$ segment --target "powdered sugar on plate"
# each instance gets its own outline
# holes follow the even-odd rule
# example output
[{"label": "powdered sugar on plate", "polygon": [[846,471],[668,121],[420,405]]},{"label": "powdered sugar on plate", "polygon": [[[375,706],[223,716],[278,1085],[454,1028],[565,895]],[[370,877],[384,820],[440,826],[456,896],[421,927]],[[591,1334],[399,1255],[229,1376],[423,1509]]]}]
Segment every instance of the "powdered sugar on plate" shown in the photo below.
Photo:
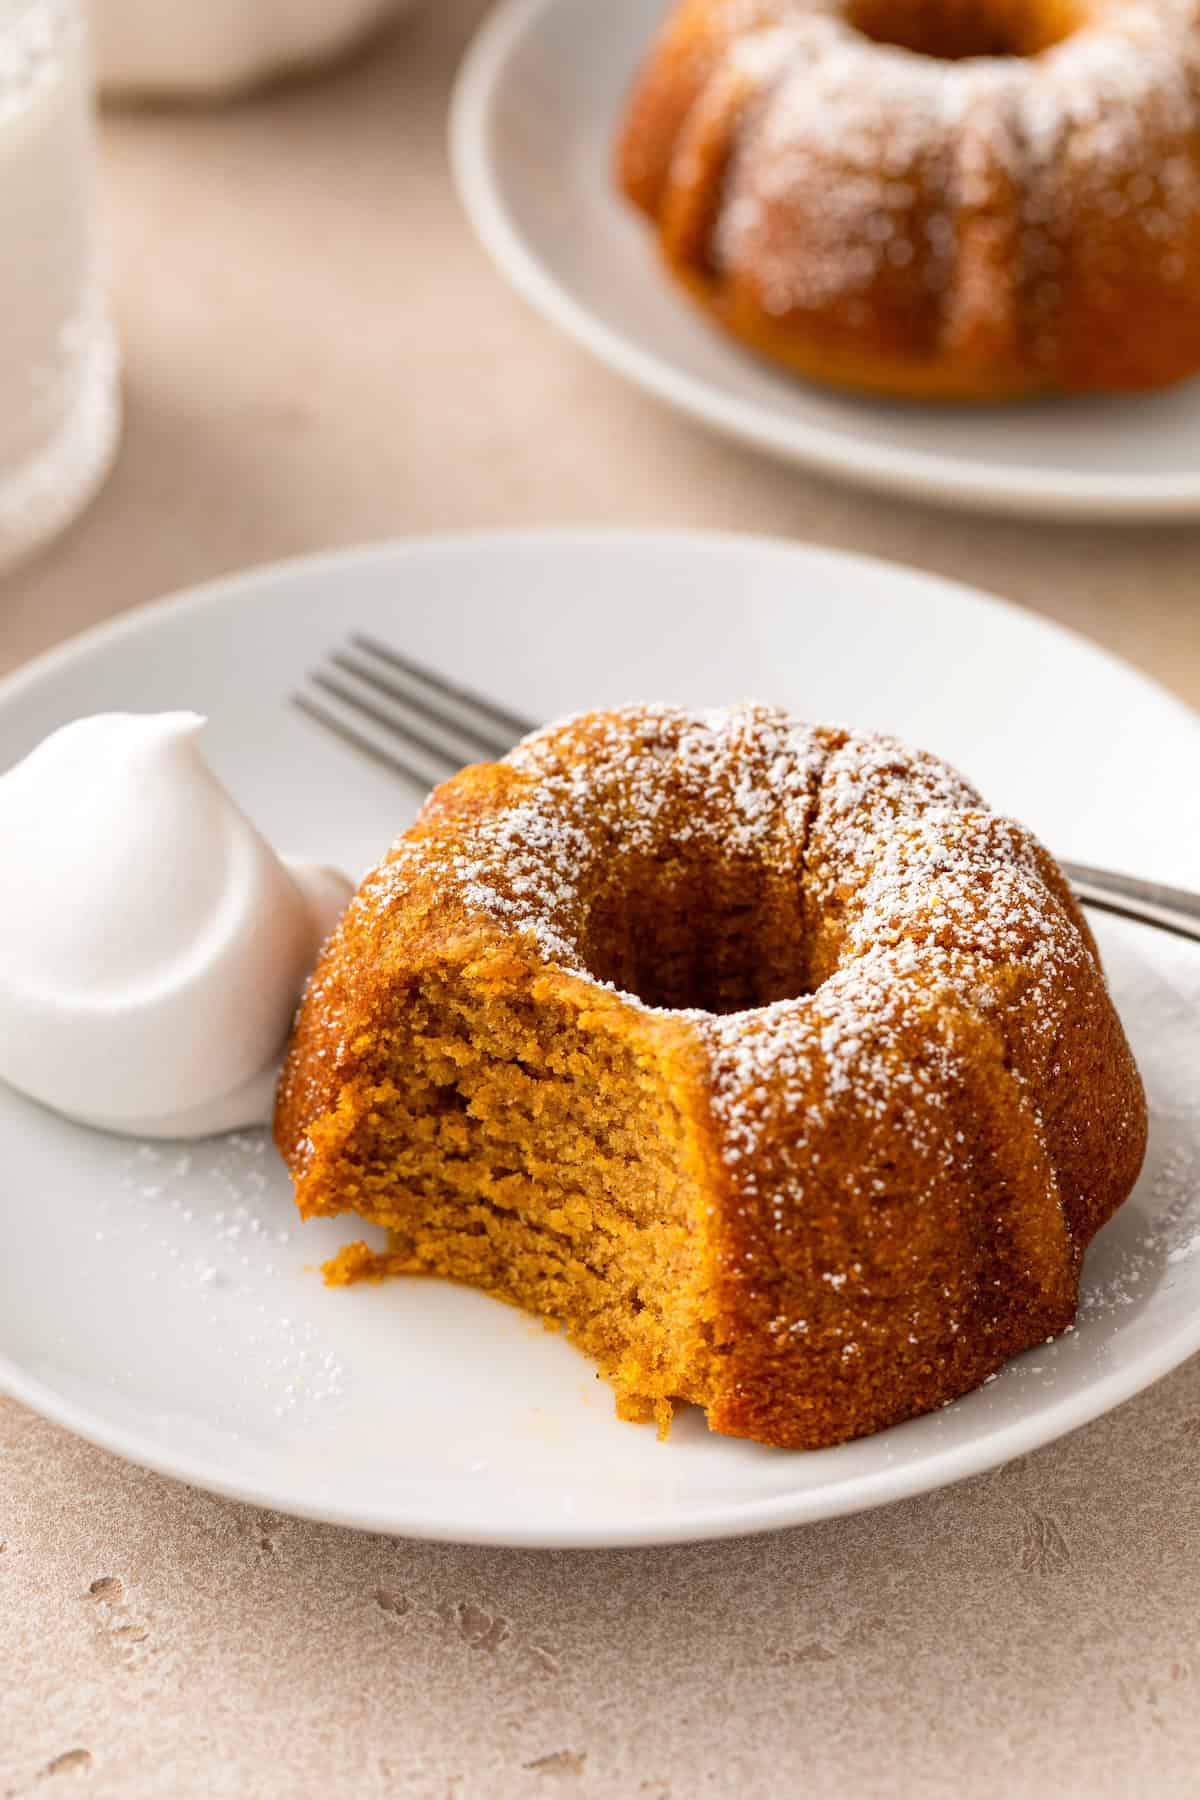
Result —
[{"label": "powdered sugar on plate", "polygon": [[240,1337],[253,1350],[244,1378],[268,1392],[276,1418],[310,1419],[315,1409],[343,1403],[346,1379],[345,1367],[311,1322],[294,1317],[284,1305],[255,1298],[277,1283],[282,1295],[285,1275],[297,1261],[299,1228],[268,1132],[249,1131],[183,1144],[143,1143],[132,1146],[123,1160],[116,1194],[97,1196],[98,1240],[117,1244],[131,1234],[146,1240],[163,1279],[197,1298],[211,1314],[211,1354],[219,1356],[226,1350],[220,1315],[227,1306],[253,1305],[254,1323]]}]

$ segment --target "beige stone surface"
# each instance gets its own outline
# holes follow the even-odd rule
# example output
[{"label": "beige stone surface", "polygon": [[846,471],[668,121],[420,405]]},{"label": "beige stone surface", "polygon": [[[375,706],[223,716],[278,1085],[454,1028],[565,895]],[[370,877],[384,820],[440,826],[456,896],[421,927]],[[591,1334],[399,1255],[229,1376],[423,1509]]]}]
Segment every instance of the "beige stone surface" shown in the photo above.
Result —
[{"label": "beige stone surface", "polygon": [[[1200,1360],[1103,1421],[992,1476],[879,1513],[747,1542],[653,1552],[528,1554],[412,1545],[293,1522],[199,1495],[118,1463],[5,1402],[0,1411],[0,1796],[201,1796],[638,1797],[753,1796],[1191,1796],[1200,1794]],[[251,561],[362,538],[457,526],[573,520],[734,526],[853,546],[982,583],[1081,630],[1200,702],[1200,531],[1031,527],[943,514],[838,489],[704,436],[594,367],[509,295],[469,237],[450,194],[443,144],[445,92],[480,0],[431,0],[378,53],[324,81],[221,114],[137,114],[108,121],[105,144],[128,368],[128,434],[117,471],[94,511],[50,553],[0,588],[0,666],[11,666],[80,627],[161,592]]]}]

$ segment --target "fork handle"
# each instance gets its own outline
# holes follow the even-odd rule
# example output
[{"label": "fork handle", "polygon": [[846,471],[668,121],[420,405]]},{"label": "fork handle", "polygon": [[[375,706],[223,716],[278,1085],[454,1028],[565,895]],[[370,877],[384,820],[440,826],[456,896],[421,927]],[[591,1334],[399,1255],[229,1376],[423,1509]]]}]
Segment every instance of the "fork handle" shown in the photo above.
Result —
[{"label": "fork handle", "polygon": [[1130,918],[1200,943],[1200,895],[1187,890],[1063,860],[1060,865],[1081,903],[1099,910]]}]

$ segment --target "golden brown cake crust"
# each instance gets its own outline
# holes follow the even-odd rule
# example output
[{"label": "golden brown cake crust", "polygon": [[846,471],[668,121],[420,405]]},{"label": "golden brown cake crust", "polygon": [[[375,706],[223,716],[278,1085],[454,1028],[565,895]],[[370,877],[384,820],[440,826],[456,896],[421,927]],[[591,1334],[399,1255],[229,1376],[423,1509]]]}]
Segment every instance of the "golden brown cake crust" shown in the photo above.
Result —
[{"label": "golden brown cake crust", "polygon": [[469,769],[442,787],[355,898],[308,988],[280,1088],[275,1129],[305,1214],[357,1211],[393,1230],[391,1258],[337,1268],[339,1280],[380,1267],[455,1275],[559,1320],[600,1363],[629,1416],[662,1415],[676,1397],[703,1404],[713,1429],[789,1448],[827,1445],[929,1410],[976,1386],[1012,1355],[1071,1323],[1085,1245],[1133,1187],[1145,1148],[1143,1090],[1082,917],[1055,863],[1022,827],[993,815],[952,769],[888,739],[802,725],[766,706],[705,714],[648,706],[586,716],[537,734],[502,763]]},{"label": "golden brown cake crust", "polygon": [[839,385],[908,398],[990,401],[1049,391],[1131,391],[1167,385],[1200,371],[1200,2],[1188,0],[680,0],[658,36],[629,101],[617,146],[617,177],[626,194],[654,223],[666,265],[705,310],[744,344],[803,375]]}]

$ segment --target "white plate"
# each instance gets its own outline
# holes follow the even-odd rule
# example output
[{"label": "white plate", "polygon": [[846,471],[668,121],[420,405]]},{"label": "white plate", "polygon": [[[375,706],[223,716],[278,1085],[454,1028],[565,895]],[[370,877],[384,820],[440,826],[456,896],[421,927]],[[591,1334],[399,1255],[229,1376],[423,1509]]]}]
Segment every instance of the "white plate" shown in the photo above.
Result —
[{"label": "white plate", "polygon": [[[1146,1385],[1200,1345],[1200,1197],[1187,1172],[1198,1134],[1191,1101],[1170,1086],[1184,1058],[1177,1001],[1163,979],[1165,942],[1126,926],[1104,936],[1125,999],[1157,986],[1161,1005],[1134,1026],[1156,1110],[1151,1163],[1139,1191],[1088,1259],[1088,1304],[1079,1330],[1009,1368],[995,1383],[944,1412],[859,1443],[816,1454],[783,1454],[708,1435],[698,1414],[682,1418],[668,1445],[617,1419],[585,1359],[512,1309],[434,1281],[327,1291],[314,1266],[354,1232],[338,1223],[297,1224],[283,1171],[264,1135],[153,1149],[77,1128],[0,1089],[0,1380],[29,1405],[125,1456],[196,1484],[283,1510],[406,1535],[533,1545],[612,1545],[743,1533],[867,1507],[968,1475],[1050,1440]],[[536,718],[641,696],[707,704],[758,693],[812,716],[887,727],[949,756],[1066,854],[1200,884],[1199,730],[1193,716],[1123,665],[1035,618],[938,580],[873,562],[759,540],[691,535],[571,533],[486,536],[385,546],[252,572],[122,619],[58,651],[0,687],[0,769],[60,722],[93,709],[193,707],[209,713],[208,754],[240,800],[281,849],[362,870],[410,818],[416,800],[286,705],[305,672],[350,628],[367,628]]]},{"label": "white plate", "polygon": [[452,150],[460,193],[475,230],[501,269],[535,307],[616,371],[703,423],[781,456],[854,482],[947,504],[1012,513],[1127,520],[1194,516],[1200,512],[1200,381],[1147,397],[1048,401],[992,410],[909,405],[848,396],[801,382],[744,353],[705,322],[660,271],[648,226],[615,193],[611,174],[613,129],[632,75],[665,8],[665,0],[508,0],[492,13],[464,64],[453,109]]}]

